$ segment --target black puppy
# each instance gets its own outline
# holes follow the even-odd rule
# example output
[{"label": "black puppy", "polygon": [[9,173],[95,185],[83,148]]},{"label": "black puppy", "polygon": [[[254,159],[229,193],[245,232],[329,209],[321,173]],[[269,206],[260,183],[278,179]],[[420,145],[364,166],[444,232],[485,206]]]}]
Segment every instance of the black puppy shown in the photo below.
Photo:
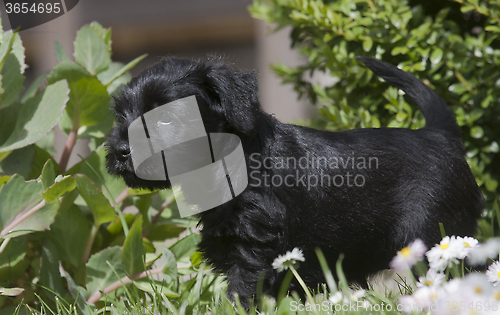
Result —
[{"label": "black puppy", "polygon": [[361,61],[383,79],[405,91],[426,117],[426,127],[418,130],[389,128],[352,130],[343,132],[329,132],[283,123],[262,111],[258,98],[257,80],[252,73],[237,72],[226,66],[211,62],[195,62],[179,59],[166,59],[141,73],[130,82],[116,99],[117,124],[108,137],[107,167],[110,173],[122,176],[129,187],[156,188],[169,188],[170,181],[144,181],[135,176],[130,156],[127,129],[132,121],[156,107],[195,94],[207,133],[225,132],[236,134],[241,139],[248,169],[249,184],[245,191],[230,202],[200,214],[202,240],[198,247],[215,269],[227,275],[229,296],[236,293],[246,302],[255,294],[259,274],[264,273],[264,292],[276,296],[284,273],[278,274],[271,264],[277,256],[298,246],[306,257],[299,270],[306,283],[313,288],[325,280],[314,250],[319,247],[333,267],[341,252],[345,254],[343,268],[348,280],[365,283],[367,275],[386,268],[396,252],[418,237],[430,247],[441,239],[439,223],[443,223],[448,235],[473,235],[484,202],[483,197],[465,159],[458,125],[443,100],[428,87],[413,76],[385,63],[361,56]]}]

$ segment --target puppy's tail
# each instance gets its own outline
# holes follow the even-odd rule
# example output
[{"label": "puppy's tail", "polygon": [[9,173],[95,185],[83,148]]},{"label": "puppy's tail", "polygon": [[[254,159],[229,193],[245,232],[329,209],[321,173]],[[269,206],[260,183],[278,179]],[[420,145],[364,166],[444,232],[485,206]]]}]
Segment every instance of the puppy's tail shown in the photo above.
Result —
[{"label": "puppy's tail", "polygon": [[412,75],[403,71],[392,65],[369,57],[359,57],[358,55],[357,59],[361,61],[370,69],[381,78],[404,91],[416,104],[426,119],[426,128],[434,128],[448,131],[453,133],[459,135],[460,131],[453,114],[447,107],[446,103],[437,95],[429,87]]}]

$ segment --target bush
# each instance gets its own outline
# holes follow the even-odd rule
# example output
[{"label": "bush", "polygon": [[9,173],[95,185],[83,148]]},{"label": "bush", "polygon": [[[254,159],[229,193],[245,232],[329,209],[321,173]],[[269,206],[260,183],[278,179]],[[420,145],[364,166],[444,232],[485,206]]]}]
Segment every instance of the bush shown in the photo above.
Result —
[{"label": "bush", "polygon": [[[397,65],[406,71],[412,73],[425,82],[453,108],[462,131],[466,149],[466,158],[488,202],[485,219],[480,222],[480,238],[486,238],[499,234],[498,223],[500,219],[500,196],[497,191],[500,174],[500,159],[498,155],[500,139],[500,71],[500,4],[495,0],[416,1],[386,0],[363,1],[359,0],[336,0],[328,1],[306,0],[255,0],[250,10],[253,16],[267,21],[278,29],[291,25],[292,46],[307,58],[307,64],[297,67],[289,67],[279,62],[271,67],[284,83],[291,83],[301,97],[306,97],[314,103],[324,105],[318,110],[322,119],[308,122],[313,126],[333,130],[343,130],[355,128],[384,127],[419,128],[424,126],[423,115],[405,101],[404,96],[395,88],[383,83],[367,69],[355,60],[355,55],[370,56]],[[326,86],[312,82],[310,78],[316,72],[323,72],[339,79],[334,85]]]}]

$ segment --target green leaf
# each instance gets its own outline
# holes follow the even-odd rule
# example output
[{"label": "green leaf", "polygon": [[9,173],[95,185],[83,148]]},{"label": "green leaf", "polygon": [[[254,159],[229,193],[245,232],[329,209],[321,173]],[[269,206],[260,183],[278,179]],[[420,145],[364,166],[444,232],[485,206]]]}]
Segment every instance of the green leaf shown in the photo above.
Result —
[{"label": "green leaf", "polygon": [[99,80],[74,62],[68,60],[60,63],[52,70],[47,79],[49,84],[64,79],[68,80],[70,91],[70,99],[67,106],[67,113],[71,120],[74,127],[88,126],[96,124],[103,120],[106,114],[109,110],[109,96],[104,85],[101,84]]},{"label": "green leaf", "polygon": [[498,33],[500,33],[500,27],[492,25],[488,25],[490,26],[486,26],[485,29],[487,31]]},{"label": "green leaf", "polygon": [[5,61],[7,54],[11,53],[15,56],[17,60],[19,65],[21,65],[21,73],[23,73],[26,68],[24,52],[24,49],[19,33],[13,33],[11,29],[3,34],[1,41],[2,41],[2,45],[0,45],[0,69],[1,69]]},{"label": "green leaf", "polygon": [[126,275],[121,262],[121,253],[122,251],[120,247],[109,247],[91,256],[86,265],[86,280],[88,292],[91,294],[104,290],[108,286],[126,276]]},{"label": "green leaf", "polygon": [[12,176],[7,175],[5,176],[0,176],[0,187],[12,177]]},{"label": "green leaf", "polygon": [[138,215],[137,219],[130,229],[129,233],[125,240],[122,251],[121,256],[122,263],[125,271],[129,276],[142,272],[144,269],[144,263],[143,258],[146,252],[143,245],[142,236],[142,215]]},{"label": "green leaf", "polygon": [[373,45],[373,40],[369,37],[367,37],[363,42],[363,50],[367,52],[370,51]]},{"label": "green leaf", "polygon": [[179,234],[183,232],[186,228],[182,226],[167,224],[154,224],[151,229],[151,230],[147,235],[150,240],[155,241],[161,241],[170,238],[174,238],[179,236]]},{"label": "green leaf", "polygon": [[[124,66],[118,63],[112,63],[110,67],[105,71],[101,73],[97,76],[100,81],[105,85],[107,86],[113,82],[115,80],[123,75],[141,61],[146,57],[147,57],[147,53],[142,55],[136,58]],[[121,67],[117,69],[116,70],[117,65],[120,65]]]},{"label": "green leaf", "polygon": [[72,131],[73,127],[71,119],[68,114],[68,110],[64,111],[62,116],[60,120],[59,121],[59,126],[62,132],[67,136],[68,136],[71,131]]},{"label": "green leaf", "polygon": [[185,237],[174,244],[169,248],[175,256],[178,261],[184,260],[185,261],[189,261],[190,256],[196,251],[196,247],[200,240],[200,236],[194,233]]},{"label": "green leaf", "polygon": [[75,178],[71,176],[67,176],[58,181],[57,181],[45,191],[42,195],[42,197],[47,201],[45,202],[50,203],[55,202],[58,198],[62,196],[66,193],[76,188],[76,185]]},{"label": "green leaf", "polygon": [[7,235],[10,237],[14,237],[35,232],[40,231],[48,230],[53,222],[59,208],[59,203],[55,202],[44,206],[39,210],[30,215],[29,217],[20,223],[14,228],[10,230]]},{"label": "green leaf", "polygon": [[[0,174],[7,175],[11,175],[18,174],[28,179],[33,169],[34,159],[36,155],[36,150],[33,145],[12,151],[0,164]],[[39,173],[34,176],[37,177]]]},{"label": "green leaf", "polygon": [[[12,151],[8,151],[6,152],[0,153],[0,163],[6,158],[8,157],[11,152],[12,154]],[[4,172],[0,171],[0,174]]]},{"label": "green leaf", "polygon": [[[56,175],[61,173],[60,167],[51,155],[45,150],[38,146],[35,144],[14,152],[25,150],[23,149],[30,148],[30,149],[34,148],[35,153],[32,161],[31,170],[32,168],[29,178],[35,178],[39,177],[42,172],[44,166],[47,161],[51,160],[54,167],[54,171]],[[40,141],[36,142],[41,144]]]},{"label": "green leaf", "polygon": [[483,129],[479,126],[475,126],[471,128],[470,133],[470,134],[472,137],[477,139],[483,137],[484,133]]},{"label": "green leaf", "polygon": [[33,97],[37,94],[42,83],[46,77],[48,73],[43,73],[43,74],[37,77],[26,91],[24,94],[22,100],[21,98],[21,103],[25,104],[27,100],[31,99]]},{"label": "green leaf", "polygon": [[90,223],[78,207],[72,203],[77,194],[76,189],[74,191],[64,196],[61,204],[61,208],[55,219],[55,220],[47,234],[50,239],[54,244],[61,260],[69,263],[76,267],[79,265],[82,258],[90,231],[89,227]]},{"label": "green leaf", "polygon": [[495,192],[498,186],[498,181],[497,181],[493,179],[489,179],[487,180],[486,180],[484,184],[485,184],[486,189],[491,192]]},{"label": "green leaf", "polygon": [[90,179],[86,176],[82,174],[75,175],[76,182],[76,186],[82,197],[85,201],[90,210],[93,215],[94,219],[94,225],[99,226],[104,223],[110,222],[115,219],[116,214],[113,208],[103,194]]},{"label": "green leaf", "polygon": [[[31,181],[25,182],[23,176],[15,175],[0,188],[0,203],[2,206],[0,209],[0,225],[2,229],[0,237],[8,236],[13,237],[47,229],[53,221],[59,207],[58,203],[49,204],[42,207],[36,211],[34,207],[39,205],[41,201],[41,194],[43,191],[43,186],[41,182]],[[24,220],[19,219],[24,217]]]},{"label": "green leaf", "polygon": [[54,180],[56,176],[53,163],[51,160],[47,160],[43,167],[41,176],[42,176],[41,180],[43,185],[43,188],[46,190],[51,186],[54,184]]},{"label": "green leaf", "polygon": [[0,287],[0,296],[17,296],[23,293],[25,289],[23,288],[6,288]]},{"label": "green leaf", "polygon": [[67,54],[65,53],[64,49],[58,40],[54,40],[56,41],[54,42],[55,48],[56,56],[59,62],[61,62],[67,60],[68,60]]},{"label": "green leaf", "polygon": [[[59,259],[57,250],[53,243],[48,240],[45,240],[42,249],[42,259],[40,271],[40,278],[41,282],[45,287],[49,288],[56,293],[62,296],[65,292],[63,285],[61,276],[59,270]],[[49,293],[48,295],[53,299],[53,295]]]},{"label": "green leaf", "polygon": [[143,189],[139,188],[135,189],[132,188],[128,188],[127,191],[130,197],[131,196],[137,196],[146,195],[150,195],[156,192],[157,191],[152,191],[148,189]]},{"label": "green leaf", "polygon": [[9,242],[4,249],[0,257],[0,276],[6,271],[11,268],[13,268],[20,263],[22,263],[28,250],[28,245],[26,237],[21,237],[17,238],[11,239],[6,238],[3,242],[7,241]]},{"label": "green leaf", "polygon": [[90,26],[86,25],[78,31],[74,46],[75,51],[74,55],[76,62],[83,66],[92,74],[97,74],[107,69],[110,63],[111,63],[110,54],[103,38],[99,36],[95,30]]},{"label": "green leaf", "polygon": [[84,288],[76,284],[72,277],[62,268],[61,274],[66,280],[69,291],[71,295],[76,302],[76,304],[81,312],[85,315],[90,315],[89,308],[89,304],[87,304],[85,300],[90,297],[89,292]]},{"label": "green leaf", "polygon": [[152,294],[156,294],[159,293],[168,297],[178,297],[181,295],[165,287],[164,282],[162,282],[148,278],[142,278],[134,281],[133,280],[133,284],[138,288],[143,291],[148,292]]},{"label": "green leaf", "polygon": [[25,79],[24,75],[22,73],[22,66],[14,54],[12,52],[6,56],[5,62],[0,72],[2,79],[2,88],[5,90],[3,94],[3,100],[0,105],[0,109],[10,106],[18,99],[21,93],[24,89],[23,83]]},{"label": "green leaf", "polygon": [[91,22],[90,25],[96,32],[104,41],[108,50],[109,54],[111,54],[112,47],[111,46],[111,28],[106,29],[102,27],[102,25],[97,22],[93,21],[95,22]]},{"label": "green leaf", "polygon": [[109,95],[113,95],[116,91],[124,85],[126,85],[132,78],[131,74],[128,72],[125,73],[125,74],[119,77],[110,83],[107,87],[107,91]]},{"label": "green leaf", "polygon": [[[2,35],[0,47],[0,69],[2,68],[5,61],[7,55],[11,52],[13,44],[15,40],[14,34],[12,31],[8,31],[2,34]],[[18,62],[21,63],[21,61]]]},{"label": "green leaf", "polygon": [[[14,106],[9,106],[11,107],[1,109],[0,112],[0,146],[5,143],[12,133],[16,124],[18,114],[20,109]],[[6,119],[7,116],[10,119]]]},{"label": "green leaf", "polygon": [[[103,191],[104,194],[109,201],[114,203],[114,199],[127,187],[123,179],[109,174],[106,167],[106,148],[103,146],[92,152],[90,156],[85,159],[85,163],[81,162],[67,172],[67,174],[74,174],[79,173],[84,174],[90,178],[99,189]],[[105,184],[108,189],[105,189],[104,184]]]},{"label": "green leaf", "polygon": [[177,271],[177,263],[176,259],[174,255],[168,248],[164,247],[162,252],[163,256],[163,273],[164,277],[168,284],[169,283],[177,279],[178,272]]},{"label": "green leaf", "polygon": [[194,268],[198,268],[204,260],[203,256],[201,252],[195,251],[190,257],[191,264]]},{"label": "green leaf", "polygon": [[[107,232],[113,235],[123,234],[123,230],[122,223],[119,217],[116,217],[113,221],[109,223],[106,227]],[[137,216],[138,215],[132,214],[124,214],[125,222],[126,220],[127,226],[128,226],[132,225],[135,220]]]},{"label": "green leaf", "polygon": [[436,48],[432,53],[430,57],[430,59],[431,63],[436,64],[438,64],[441,60],[443,56],[443,50]]},{"label": "green leaf", "polygon": [[[35,143],[35,146],[44,151],[52,157],[56,155],[56,151],[54,146],[55,134],[54,130],[51,130],[45,138],[43,138]],[[53,162],[56,164],[58,163]],[[41,172],[41,167],[40,170]]]},{"label": "green leaf", "polygon": [[[57,123],[62,114],[64,108],[68,100],[68,85],[66,81],[61,81],[51,85],[44,91],[39,93],[34,97],[30,99],[24,105],[18,104],[12,106],[17,106],[15,110],[18,111],[16,123],[14,128],[9,137],[4,143],[0,145],[0,152],[4,152],[23,147],[33,143],[43,138]],[[7,121],[12,119],[12,116],[8,117],[2,115],[3,109],[0,113],[0,124],[11,124]]]},{"label": "green leaf", "polygon": [[145,249],[147,254],[148,253],[155,253],[156,251],[156,249],[154,245],[151,241],[144,237],[142,239],[143,246]]},{"label": "green leaf", "polygon": [[25,50],[22,44],[22,42],[19,33],[15,33],[14,35],[14,39],[11,51],[12,54],[14,54],[18,61],[21,66],[21,73],[25,73],[24,72],[27,66],[25,63],[25,53],[24,55]]},{"label": "green leaf", "polygon": [[104,138],[109,132],[112,128],[115,116],[114,112],[108,111],[105,116],[103,120],[98,123],[94,125],[88,126],[82,126],[78,131],[78,139],[95,138]]},{"label": "green leaf", "polygon": [[396,118],[399,121],[403,121],[407,118],[407,114],[404,112],[401,111],[397,113]]}]

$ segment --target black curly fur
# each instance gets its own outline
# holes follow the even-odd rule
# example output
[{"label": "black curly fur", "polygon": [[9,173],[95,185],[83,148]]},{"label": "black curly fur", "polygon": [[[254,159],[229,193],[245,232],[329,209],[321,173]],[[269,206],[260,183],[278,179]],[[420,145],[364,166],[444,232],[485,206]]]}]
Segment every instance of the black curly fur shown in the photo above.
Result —
[{"label": "black curly fur", "polygon": [[[246,304],[255,294],[259,274],[265,273],[263,291],[276,296],[283,276],[272,269],[272,262],[277,256],[297,247],[304,251],[305,261],[298,269],[306,284],[314,288],[324,280],[314,249],[319,247],[333,268],[341,252],[345,254],[343,265],[348,280],[364,283],[367,275],[386,268],[397,251],[418,237],[430,247],[440,240],[439,223],[443,223],[447,234],[472,235],[484,204],[483,197],[463,156],[463,146],[455,120],[443,101],[428,87],[413,76],[385,63],[369,58],[358,58],[380,77],[404,90],[417,105],[427,119],[427,127],[417,130],[386,128],[329,132],[283,123],[262,111],[258,98],[257,82],[253,73],[239,72],[217,62],[197,62],[178,59],[165,59],[134,78],[116,98],[117,127],[112,130],[108,138],[107,166],[110,173],[122,176],[130,187],[165,188],[171,186],[169,181],[144,181],[135,176],[129,154],[127,128],[140,115],[160,105],[195,94],[207,132],[229,132],[240,136],[245,153],[250,183],[245,191],[230,202],[200,214],[202,240],[199,249],[216,270],[227,275],[229,295],[237,293]],[[264,180],[273,176],[287,177],[348,175],[349,168],[333,169],[322,164],[317,167],[264,167],[272,162],[265,158],[290,157],[297,159],[305,157],[377,158],[378,168],[356,169],[354,173],[365,177],[364,187],[323,185],[309,187],[301,185],[264,185]]]}]

